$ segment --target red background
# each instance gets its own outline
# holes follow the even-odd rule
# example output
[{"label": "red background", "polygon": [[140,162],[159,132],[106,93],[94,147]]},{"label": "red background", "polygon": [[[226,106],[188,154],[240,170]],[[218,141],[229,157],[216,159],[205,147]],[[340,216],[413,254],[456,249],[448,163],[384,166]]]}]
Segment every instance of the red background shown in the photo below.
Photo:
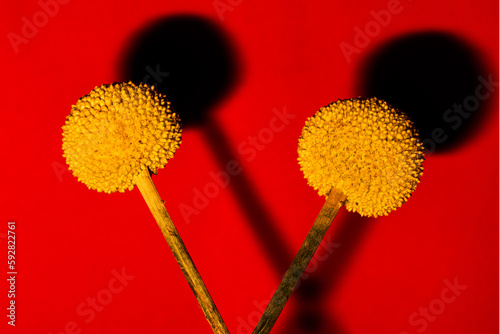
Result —
[{"label": "red background", "polygon": [[[23,16],[30,19],[42,8],[35,0],[1,3],[2,67],[3,74],[1,135],[2,139],[0,235],[3,263],[7,256],[5,237],[9,220],[17,223],[17,324],[15,328],[6,325],[7,286],[4,278],[0,284],[2,333],[65,333],[65,326],[73,320],[81,333],[207,333],[211,332],[169,249],[137,189],[127,193],[108,195],[89,190],[62,168],[61,129],[73,103],[97,85],[121,80],[120,65],[131,36],[155,19],[177,13],[193,13],[214,21],[232,38],[244,70],[238,83],[213,113],[234,149],[269,125],[275,108],[297,115],[251,162],[238,155],[244,172],[269,212],[289,251],[295,254],[325,200],[306,184],[296,162],[297,139],[306,118],[333,100],[358,96],[359,68],[376,47],[405,33],[431,29],[458,35],[479,53],[487,70],[498,82],[498,1],[401,1],[402,11],[348,63],[338,46],[342,42],[353,43],[355,26],[362,27],[372,19],[369,11],[387,9],[387,1],[242,1],[220,19],[211,1],[70,1],[16,52],[6,36],[10,32],[21,34]],[[330,257],[313,268],[310,280],[319,286],[316,298],[293,296],[275,326],[274,333],[416,333],[424,327],[410,323],[408,318],[421,307],[438,304],[447,279],[468,287],[432,321],[428,321],[424,333],[498,333],[498,94],[495,90],[479,129],[464,143],[449,152],[426,156],[422,181],[408,203],[385,218],[363,219],[342,209],[328,235],[338,245]],[[183,142],[174,159],[153,178],[231,333],[246,333],[262,312],[257,305],[266,302],[281,278],[248,221],[229,185],[186,223],[179,209],[180,203],[192,204],[194,188],[201,189],[212,180],[208,174],[221,169],[202,131],[195,128],[184,131]],[[114,269],[136,277],[87,324],[76,307],[108,286]]]}]

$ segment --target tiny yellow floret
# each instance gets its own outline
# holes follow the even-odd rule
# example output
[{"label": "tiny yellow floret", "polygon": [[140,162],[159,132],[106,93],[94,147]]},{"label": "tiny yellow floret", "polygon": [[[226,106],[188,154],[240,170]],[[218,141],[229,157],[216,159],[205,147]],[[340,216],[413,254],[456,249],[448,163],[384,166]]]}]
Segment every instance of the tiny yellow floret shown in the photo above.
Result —
[{"label": "tiny yellow floret", "polygon": [[419,182],[423,171],[424,152],[423,147],[413,123],[405,114],[378,98],[338,100],[321,109],[306,121],[298,144],[298,161],[301,169],[310,186],[317,190],[320,195],[328,195],[333,187],[341,191],[347,196],[346,208],[362,215],[375,217],[387,214],[400,206],[409,198]]},{"label": "tiny yellow floret", "polygon": [[116,83],[97,87],[87,95],[79,99],[72,109],[63,127],[63,154],[70,169],[76,177],[90,188],[102,192],[110,193],[117,191],[123,192],[127,189],[132,190],[135,184],[134,178],[145,168],[156,174],[158,168],[163,168],[181,143],[181,125],[178,115],[171,110],[170,103],[152,87],[144,84],[137,85],[129,83]]}]

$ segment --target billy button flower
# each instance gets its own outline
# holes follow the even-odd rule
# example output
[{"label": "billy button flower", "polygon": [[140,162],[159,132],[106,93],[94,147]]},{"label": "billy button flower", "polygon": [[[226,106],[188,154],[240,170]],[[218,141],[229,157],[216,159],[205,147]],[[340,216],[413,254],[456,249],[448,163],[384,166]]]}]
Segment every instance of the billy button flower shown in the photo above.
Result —
[{"label": "billy button flower", "polygon": [[202,310],[214,333],[228,333],[227,328],[165,207],[151,178],[151,173],[156,174],[158,169],[164,167],[181,143],[181,125],[178,115],[171,110],[170,103],[151,86],[127,82],[96,87],[89,94],[80,98],[72,108],[63,128],[63,155],[74,175],[89,188],[108,193],[119,191],[131,190],[137,185],[175,257]]},{"label": "billy button flower", "polygon": [[298,162],[307,182],[322,195],[327,197],[325,203],[293,262],[286,273],[263,314],[253,333],[258,334],[269,333],[299,280],[340,208],[345,205],[348,210],[357,212],[363,216],[375,217],[387,214],[400,206],[409,198],[419,182],[423,171],[422,165],[424,158],[423,147],[412,121],[402,112],[377,98],[357,99],[338,100],[322,108],[314,115],[307,120],[299,139],[298,152]]},{"label": "billy button flower", "polygon": [[108,193],[119,191],[132,190],[135,184],[134,178],[140,174],[142,170],[148,169],[156,175],[158,168],[163,168],[181,143],[181,125],[178,115],[171,110],[170,103],[151,87],[141,84],[137,86],[131,83],[117,83],[110,85],[104,85],[97,87],[87,95],[79,99],[72,109],[63,128],[63,155],[74,175],[91,189]]},{"label": "billy button flower", "polygon": [[387,214],[400,206],[409,198],[419,182],[423,171],[422,163],[424,159],[423,148],[413,124],[405,114],[389,105],[384,101],[375,98],[367,99],[338,100],[321,109],[307,120],[299,140],[298,161],[301,169],[309,185],[316,189],[320,195],[328,195],[333,187],[343,192],[347,197],[346,208],[363,216],[375,217]]}]

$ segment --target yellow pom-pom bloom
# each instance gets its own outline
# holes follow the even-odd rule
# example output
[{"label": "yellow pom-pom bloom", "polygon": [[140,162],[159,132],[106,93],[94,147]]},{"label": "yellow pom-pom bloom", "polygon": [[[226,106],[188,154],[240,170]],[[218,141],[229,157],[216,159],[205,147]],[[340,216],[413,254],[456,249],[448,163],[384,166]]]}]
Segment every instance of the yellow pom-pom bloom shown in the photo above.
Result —
[{"label": "yellow pom-pom bloom", "polygon": [[383,101],[376,98],[365,99],[359,98],[336,101],[321,109],[312,117],[307,120],[299,140],[298,152],[300,168],[308,182],[321,195],[328,195],[333,187],[345,193],[347,199],[346,208],[362,215],[375,217],[387,214],[400,206],[409,198],[419,182],[423,171],[422,165],[424,158],[423,147],[412,121],[404,114]]},{"label": "yellow pom-pom bloom", "polygon": [[130,83],[118,83],[97,87],[87,95],[79,99],[72,109],[63,127],[63,154],[70,169],[78,179],[92,189],[108,193],[134,189],[134,178],[145,168],[156,174],[158,168],[163,168],[181,143],[181,127],[178,115],[171,110],[170,105],[154,88],[143,84],[137,85]]}]

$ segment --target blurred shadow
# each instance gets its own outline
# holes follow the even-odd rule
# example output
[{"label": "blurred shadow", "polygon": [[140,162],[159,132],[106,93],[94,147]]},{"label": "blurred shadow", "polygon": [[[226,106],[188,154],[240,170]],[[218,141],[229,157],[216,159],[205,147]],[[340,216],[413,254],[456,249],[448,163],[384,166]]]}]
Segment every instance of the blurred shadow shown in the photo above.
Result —
[{"label": "blurred shadow", "polygon": [[322,334],[332,334],[347,333],[344,327],[340,326],[341,321],[333,314],[324,312],[330,307],[327,304],[319,302],[313,303],[301,304],[300,309],[297,314],[293,316],[293,320],[287,324],[287,327],[276,333],[291,334],[303,334],[307,333]]},{"label": "blurred shadow", "polygon": [[[174,15],[160,19],[139,32],[132,40],[122,65],[123,81],[143,82],[155,86],[172,104],[173,109],[179,114],[184,127],[196,126],[202,131],[218,162],[220,170],[225,170],[228,161],[239,160],[228,138],[221,127],[213,118],[211,114],[217,104],[228,94],[238,81],[240,69],[236,53],[230,39],[221,28],[208,19],[194,15]],[[274,267],[281,273],[285,271],[293,256],[275,225],[272,216],[243,170],[240,174],[231,177],[230,187],[264,249],[269,255]]]},{"label": "blurred shadow", "polygon": [[390,41],[374,52],[363,65],[359,77],[362,81],[359,88],[363,96],[383,99],[408,114],[414,122],[428,152],[443,151],[454,148],[469,137],[478,124],[484,110],[486,98],[482,98],[488,91],[484,88],[477,92],[476,88],[482,84],[480,77],[487,80],[479,58],[470,46],[457,37],[444,32],[428,31],[405,35]]},{"label": "blurred shadow", "polygon": [[[260,196],[253,186],[251,181],[243,171],[239,174],[232,177],[230,185],[238,201],[239,206],[246,216],[264,249],[272,262],[273,266],[280,275],[286,271],[293,258],[293,255],[284,239],[282,238],[282,234],[275,225],[274,220],[271,213],[260,199]],[[232,160],[238,161],[235,157],[232,147],[217,123],[213,121],[209,121],[209,126],[204,127],[205,136],[214,149],[215,156],[220,163],[221,168],[225,168],[226,164]]]},{"label": "blurred shadow", "polygon": [[[321,257],[316,256],[311,262],[316,261],[317,268],[306,270],[307,277],[302,279],[294,297],[298,298],[300,307],[294,310],[295,315],[291,318],[295,319],[295,323],[290,323],[281,333],[310,333],[320,334],[325,333],[346,334],[347,332],[342,326],[341,321],[333,314],[325,314],[322,306],[326,307],[326,299],[330,297],[340,288],[340,284],[359,246],[370,229],[374,219],[359,216],[357,213],[349,213],[336,219],[324,239],[322,245]],[[320,248],[315,255],[319,255]],[[325,250],[331,249],[331,253]]]},{"label": "blurred shadow", "polygon": [[209,113],[216,104],[227,95],[238,79],[239,67],[236,56],[229,38],[220,28],[209,20],[199,16],[191,15],[174,15],[157,20],[141,31],[133,38],[122,65],[122,72],[125,80],[147,83],[156,87],[161,93],[165,94],[175,110],[180,116],[184,127],[204,124]]},{"label": "blurred shadow", "polygon": [[372,227],[372,224],[376,223],[376,218],[363,217],[356,213],[348,213],[339,221],[337,226],[332,226],[331,240],[339,245],[329,257],[319,266],[318,270],[313,273],[315,278],[319,281],[319,285],[325,288],[320,295],[324,295],[325,293],[334,292],[339,286],[349,266],[352,262],[352,259],[358,250],[364,238]]}]

